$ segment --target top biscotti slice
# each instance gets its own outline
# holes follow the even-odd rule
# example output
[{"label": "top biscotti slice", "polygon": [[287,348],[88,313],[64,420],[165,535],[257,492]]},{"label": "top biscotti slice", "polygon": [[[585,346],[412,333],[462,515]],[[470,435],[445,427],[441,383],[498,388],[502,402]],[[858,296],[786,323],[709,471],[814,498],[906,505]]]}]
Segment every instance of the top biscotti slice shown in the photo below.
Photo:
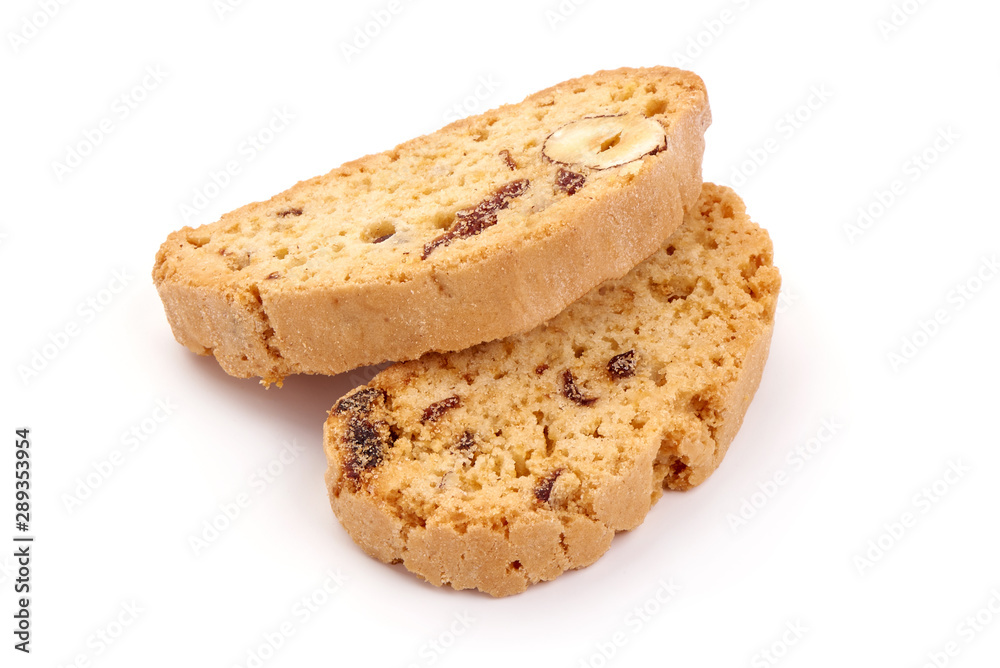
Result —
[{"label": "top biscotti slice", "polygon": [[759,382],[768,352],[780,283],[768,234],[750,221],[739,198],[730,190],[707,184],[683,226],[657,252],[623,278],[603,283],[549,322],[529,332],[454,353],[429,355],[390,367],[337,403],[324,425],[331,507],[351,536],[367,553],[387,562],[400,562],[433,584],[479,589],[499,597],[523,591],[528,585],[592,563],[607,550],[615,532],[637,527],[664,487],[683,490],[703,482],[719,464],[736,433]]},{"label": "top biscotti slice", "polygon": [[522,102],[459,121],[436,132],[346,164],[325,175],[301,182],[267,201],[247,205],[208,225],[173,232],[158,251],[153,277],[176,339],[198,354],[212,354],[229,374],[272,382],[294,373],[334,374],[365,364],[414,359],[426,352],[454,350],[526,330],[550,318],[602,280],[620,276],[654,252],[680,223],[684,209],[698,198],[704,132],[711,118],[703,82],[693,74],[668,67],[597,72],[534,94]]}]

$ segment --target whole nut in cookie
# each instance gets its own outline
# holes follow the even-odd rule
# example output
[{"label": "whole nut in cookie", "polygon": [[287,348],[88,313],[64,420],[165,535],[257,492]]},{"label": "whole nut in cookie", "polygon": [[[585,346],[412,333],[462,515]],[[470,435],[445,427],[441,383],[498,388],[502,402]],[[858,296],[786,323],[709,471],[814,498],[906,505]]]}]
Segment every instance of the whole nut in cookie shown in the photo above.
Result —
[{"label": "whole nut in cookie", "polygon": [[664,128],[658,121],[636,114],[620,115],[588,117],[567,124],[554,131],[546,140],[543,146],[543,154],[553,162],[569,165],[581,165],[594,169],[606,169],[623,165],[666,148],[666,138]]}]

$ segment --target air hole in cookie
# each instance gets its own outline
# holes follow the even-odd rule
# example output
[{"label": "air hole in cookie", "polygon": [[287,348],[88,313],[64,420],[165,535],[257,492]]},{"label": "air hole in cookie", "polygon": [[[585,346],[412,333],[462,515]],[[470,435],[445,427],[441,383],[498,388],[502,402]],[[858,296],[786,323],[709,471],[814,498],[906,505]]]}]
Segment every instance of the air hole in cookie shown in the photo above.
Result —
[{"label": "air hole in cookie", "polygon": [[623,89],[621,93],[616,93],[612,95],[612,99],[616,101],[626,101],[632,98],[634,94],[634,88]]},{"label": "air hole in cookie", "polygon": [[667,108],[667,100],[655,98],[647,101],[644,114],[647,118],[658,114],[662,114]]},{"label": "air hole in cookie", "polygon": [[580,87],[576,88],[572,91],[574,94],[578,94],[586,92],[586,88],[584,87]]},{"label": "air hole in cookie", "polygon": [[579,358],[582,357],[586,350],[585,346],[578,344],[573,344],[573,349],[575,358]]},{"label": "air hole in cookie", "polygon": [[675,253],[676,249],[673,245],[668,245],[665,250],[667,255],[671,256]]},{"label": "air hole in cookie", "polygon": [[689,401],[689,408],[700,421],[705,422],[711,421],[715,413],[709,401],[699,394],[695,394]]},{"label": "air hole in cookie", "polygon": [[657,91],[657,87],[655,83],[648,83],[645,87],[645,91],[648,93],[656,93]]},{"label": "air hole in cookie", "polygon": [[651,295],[656,299],[662,303],[670,303],[680,299],[686,299],[695,290],[696,282],[689,278],[675,276],[665,284],[651,282],[649,286]]},{"label": "air hole in cookie", "polygon": [[654,466],[657,475],[663,475],[663,486],[668,489],[687,489],[690,485],[691,470],[686,459],[675,455],[666,455],[664,451],[668,443],[673,447],[673,440],[666,436],[660,447],[660,453]]},{"label": "air hole in cookie", "polygon": [[513,457],[516,477],[526,477],[530,475],[530,473],[527,467],[522,453],[514,452]]},{"label": "air hole in cookie", "polygon": [[522,564],[518,559],[510,563],[510,568],[513,570],[519,570],[522,568]]},{"label": "air hole in cookie", "polygon": [[244,362],[248,361],[248,356],[244,355],[241,355],[241,361],[245,361]]},{"label": "air hole in cookie", "polygon": [[749,262],[741,266],[741,274],[744,279],[748,280],[754,276],[756,272],[763,264],[763,259],[761,255],[752,255]]},{"label": "air hole in cookie", "polygon": [[[663,474],[663,487],[673,489],[686,489],[689,485],[689,480],[691,472],[688,463],[684,458],[672,455],[667,457],[666,462],[660,461],[655,466],[658,471]],[[661,454],[664,448],[661,444]]]},{"label": "air hole in cookie", "polygon": [[555,446],[555,440],[550,437],[549,430],[549,426],[547,425],[543,427],[543,435],[545,440],[546,446],[546,456],[550,458],[553,454]]},{"label": "air hole in cookie", "polygon": [[537,146],[537,141],[533,139],[532,139],[528,141],[523,145],[523,149],[526,151],[533,148]]},{"label": "air hole in cookie", "polygon": [[439,229],[446,229],[451,227],[454,222],[455,218],[454,212],[446,211],[438,211],[432,217],[431,222],[434,228]]},{"label": "air hole in cookie", "polygon": [[480,142],[485,140],[489,138],[490,134],[488,127],[483,128],[477,128],[473,129],[472,137],[475,142]]},{"label": "air hole in cookie", "polygon": [[283,247],[276,250],[274,254],[274,257],[280,260],[285,258],[288,252],[288,248]]},{"label": "air hole in cookie", "polygon": [[362,233],[361,238],[365,242],[378,244],[385,241],[395,234],[395,225],[390,221],[380,221],[369,225]]}]

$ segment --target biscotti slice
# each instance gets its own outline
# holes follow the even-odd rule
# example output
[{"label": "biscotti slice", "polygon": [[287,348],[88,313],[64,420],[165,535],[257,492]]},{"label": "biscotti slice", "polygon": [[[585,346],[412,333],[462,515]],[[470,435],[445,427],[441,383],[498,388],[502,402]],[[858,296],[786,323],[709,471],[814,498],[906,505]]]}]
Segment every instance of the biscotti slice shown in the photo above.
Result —
[{"label": "biscotti slice", "polygon": [[682,220],[684,210],[698,198],[705,130],[711,118],[702,80],[691,73],[663,67],[606,71],[566,82],[532,95],[522,102],[453,123],[439,131],[346,164],[323,176],[304,181],[267,201],[246,205],[211,224],[172,233],[157,254],[153,277],[176,339],[198,354],[212,354],[229,374],[272,382],[294,373],[335,374],[364,364],[415,359],[425,352],[454,350],[530,329],[551,317],[606,278],[619,277],[654,252]]},{"label": "biscotti slice", "polygon": [[430,355],[390,367],[334,405],[325,426],[328,489],[333,510],[354,540],[371,555],[386,562],[399,562],[433,584],[479,589],[498,597],[521,592],[529,585],[590,564],[607,550],[615,532],[636,528],[665,487],[681,491],[702,483],[719,465],[756,390],[768,352],[780,283],[768,234],[749,220],[740,199],[729,189],[707,184],[683,225],[660,250],[621,279],[602,284],[547,323],[531,331],[455,353]]}]

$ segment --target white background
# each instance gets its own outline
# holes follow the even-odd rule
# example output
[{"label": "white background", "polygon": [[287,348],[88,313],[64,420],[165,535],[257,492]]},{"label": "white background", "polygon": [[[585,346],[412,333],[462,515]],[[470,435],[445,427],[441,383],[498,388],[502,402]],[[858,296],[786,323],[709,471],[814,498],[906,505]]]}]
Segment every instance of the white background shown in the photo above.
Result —
[{"label": "white background", "polygon": [[[1000,251],[996,196],[1000,57],[997,3],[901,1],[892,27],[893,1],[588,2],[540,3],[408,2],[350,59],[342,49],[389,2],[331,3],[245,1],[220,16],[217,2],[68,2],[47,19],[33,0],[12,0],[3,8],[0,275],[4,289],[3,430],[29,425],[33,441],[33,653],[13,651],[13,547],[1,550],[3,666],[245,666],[282,624],[292,632],[262,665],[816,666],[897,665],[993,666],[1000,655],[1000,437],[997,432],[1000,281],[988,267]],[[713,107],[704,178],[739,186],[752,217],[770,230],[784,281],[784,299],[763,384],[721,470],[696,491],[666,494],[639,529],[620,537],[597,564],[507,599],[437,588],[363,555],[337,523],[324,497],[321,428],[326,411],[343,392],[369,376],[291,378],[280,391],[226,376],[211,359],[197,358],[173,341],[149,276],[156,249],[171,229],[204,222],[352,159],[440,127],[458,103],[484,110],[572,77],[619,65],[680,64],[704,76]],[[242,493],[251,503],[197,556],[188,540]],[[13,535],[13,446],[3,448],[2,541]],[[185,220],[184,212],[229,160],[241,170]],[[276,109],[294,117],[251,157],[246,138],[266,128]],[[56,166],[105,120],[109,132],[69,171]],[[268,484],[257,474],[293,440],[299,449]],[[678,588],[671,601],[658,602],[662,580]],[[300,598],[322,600],[307,616]],[[855,229],[861,208],[874,214]],[[808,462],[793,453],[811,444]]]}]

